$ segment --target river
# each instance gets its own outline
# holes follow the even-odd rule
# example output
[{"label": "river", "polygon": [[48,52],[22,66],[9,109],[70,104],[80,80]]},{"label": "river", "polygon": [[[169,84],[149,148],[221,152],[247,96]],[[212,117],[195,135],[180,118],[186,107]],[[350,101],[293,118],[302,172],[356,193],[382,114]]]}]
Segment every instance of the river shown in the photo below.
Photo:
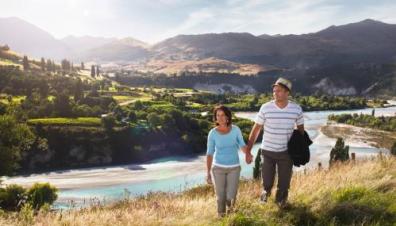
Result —
[{"label": "river", "polygon": [[[9,184],[14,183],[29,186],[36,182],[48,182],[60,189],[58,200],[55,202],[54,207],[58,209],[63,209],[73,207],[80,207],[94,204],[99,202],[103,204],[124,198],[146,194],[151,191],[165,191],[178,192],[199,184],[204,184],[206,172],[205,155],[199,156],[162,158],[149,162],[141,164],[135,164],[106,167],[100,167],[49,172],[40,174],[33,174],[28,176],[2,177],[3,184]],[[310,146],[311,156],[311,161],[305,166],[293,169],[296,171],[307,169],[314,167],[320,162],[326,167],[329,159],[329,152],[335,143],[335,139],[329,138],[320,132],[320,128],[327,123],[327,116],[331,114],[356,113],[371,114],[372,108],[367,109],[335,111],[317,111],[304,113],[305,127],[307,131],[314,143]],[[363,142],[359,142],[349,143],[345,143],[350,146],[350,153],[355,152],[358,158],[364,158],[368,156],[375,155],[380,152],[388,153],[388,150],[373,147]],[[244,161],[244,155],[240,153],[241,164],[242,168],[241,175],[246,178],[252,178],[253,164],[247,165]],[[396,115],[396,106],[384,108],[375,108],[376,116],[384,115],[385,116]],[[239,112],[235,115],[242,118],[253,119],[257,112]],[[260,144],[256,144],[252,151],[255,156]],[[396,105],[396,100],[391,102]]]}]

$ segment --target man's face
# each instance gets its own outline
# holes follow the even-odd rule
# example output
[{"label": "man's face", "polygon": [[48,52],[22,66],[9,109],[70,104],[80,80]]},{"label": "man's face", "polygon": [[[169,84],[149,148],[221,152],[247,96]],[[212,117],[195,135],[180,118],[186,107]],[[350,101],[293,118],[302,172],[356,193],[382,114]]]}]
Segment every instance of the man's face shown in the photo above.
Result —
[{"label": "man's face", "polygon": [[287,100],[289,93],[289,91],[285,88],[279,85],[275,85],[273,88],[273,96],[276,101],[283,101]]}]

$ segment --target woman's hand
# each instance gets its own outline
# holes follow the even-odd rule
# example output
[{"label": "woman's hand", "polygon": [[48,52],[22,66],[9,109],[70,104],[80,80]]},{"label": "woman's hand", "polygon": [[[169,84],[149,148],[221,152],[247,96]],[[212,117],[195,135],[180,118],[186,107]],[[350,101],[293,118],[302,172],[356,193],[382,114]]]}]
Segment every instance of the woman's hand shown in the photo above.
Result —
[{"label": "woman's hand", "polygon": [[247,164],[250,164],[253,160],[253,155],[251,154],[251,150],[249,149],[247,145],[243,147],[242,146],[241,150],[244,154],[245,152],[245,160]]},{"label": "woman's hand", "polygon": [[245,153],[245,160],[247,164],[250,164],[253,160],[253,156],[250,152],[246,152],[248,153]]},{"label": "woman's hand", "polygon": [[211,175],[212,174],[208,173],[206,179],[207,184],[211,185],[212,184],[213,184],[212,180]]}]

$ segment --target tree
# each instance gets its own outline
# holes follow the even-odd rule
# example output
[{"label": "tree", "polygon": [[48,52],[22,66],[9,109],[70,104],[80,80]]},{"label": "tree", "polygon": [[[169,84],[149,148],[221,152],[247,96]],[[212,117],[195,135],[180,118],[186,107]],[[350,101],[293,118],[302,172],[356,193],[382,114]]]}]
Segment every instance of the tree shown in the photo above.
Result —
[{"label": "tree", "polygon": [[29,61],[27,56],[25,55],[23,58],[23,67],[25,71],[29,69]]},{"label": "tree", "polygon": [[175,122],[171,115],[169,113],[165,113],[161,115],[161,121],[163,122],[162,124],[162,128],[166,130],[173,130],[174,126],[175,126]]},{"label": "tree", "polygon": [[144,106],[143,107],[143,103],[139,100],[137,100],[134,104],[134,109],[137,110],[142,110]]},{"label": "tree", "polygon": [[23,203],[26,199],[25,190],[22,186],[15,184],[11,184],[9,185],[8,185],[4,188],[0,188],[0,206],[2,210],[15,211],[19,211]]},{"label": "tree", "polygon": [[54,61],[52,61],[51,64],[51,71],[55,72],[57,68],[57,67]]},{"label": "tree", "polygon": [[94,79],[95,75],[95,67],[93,64],[91,67],[91,77],[93,77]]},{"label": "tree", "polygon": [[56,113],[57,116],[65,117],[69,117],[71,116],[72,108],[70,102],[70,100],[69,95],[63,92],[64,93],[58,94],[56,95],[54,101],[54,109]]},{"label": "tree", "polygon": [[391,151],[391,154],[396,156],[396,141],[395,141],[392,147],[390,153]]},{"label": "tree", "polygon": [[114,116],[110,115],[109,115],[105,117],[102,117],[101,121],[102,125],[105,129],[107,131],[112,131],[114,126],[116,125],[116,120]]},{"label": "tree", "polygon": [[83,85],[81,80],[79,79],[78,79],[75,86],[74,95],[74,101],[77,102],[83,99],[84,98]]},{"label": "tree", "polygon": [[260,179],[261,167],[261,149],[259,149],[257,155],[255,159],[255,165],[253,169],[253,178],[256,179]]},{"label": "tree", "polygon": [[114,115],[117,120],[120,121],[122,120],[124,116],[124,112],[120,106],[118,105],[116,105],[113,110]]},{"label": "tree", "polygon": [[161,121],[161,120],[157,113],[150,113],[149,115],[148,113],[147,120],[147,121],[152,128],[154,128],[160,125]]},{"label": "tree", "polygon": [[65,59],[64,58],[61,62],[61,69],[65,72],[69,72],[71,69],[71,65],[69,61]]},{"label": "tree", "polygon": [[6,113],[7,111],[7,105],[1,102],[0,103],[0,115],[2,115]]},{"label": "tree", "polygon": [[130,122],[136,122],[137,120],[137,116],[135,112],[134,111],[130,111],[128,114],[128,118]]},{"label": "tree", "polygon": [[27,125],[25,124],[18,123],[14,117],[9,115],[2,115],[0,118],[0,175],[12,175],[15,170],[19,167],[19,162],[21,158],[22,153],[30,148],[33,143],[35,139],[34,135]]},{"label": "tree", "polygon": [[52,71],[53,67],[52,69],[52,63],[50,59],[47,59],[46,66],[47,71]]},{"label": "tree", "polygon": [[184,117],[182,112],[181,111],[176,109],[172,109],[169,113],[171,115],[175,122],[176,127],[181,130],[185,130],[186,128],[187,123]]},{"label": "tree", "polygon": [[43,58],[41,58],[41,63],[40,64],[42,72],[43,71],[45,71],[46,67],[45,59]]},{"label": "tree", "polygon": [[335,145],[332,149],[330,153],[330,164],[337,161],[345,161],[349,160],[349,146],[345,146],[344,140],[342,138],[338,138]]},{"label": "tree", "polygon": [[50,87],[49,87],[48,83],[44,82],[42,82],[37,85],[38,87],[38,91],[40,94],[42,98],[47,98],[47,95],[48,97]]},{"label": "tree", "polygon": [[36,183],[26,192],[27,194],[27,202],[31,204],[34,209],[39,210],[44,204],[48,204],[50,205],[56,200],[58,196],[57,193],[58,189],[56,187],[52,186],[48,183]]},{"label": "tree", "polygon": [[0,48],[0,50],[6,51],[9,51],[10,49],[8,45],[7,44],[5,45]]},{"label": "tree", "polygon": [[96,76],[98,77],[100,72],[99,67],[99,65],[97,65],[96,68]]}]

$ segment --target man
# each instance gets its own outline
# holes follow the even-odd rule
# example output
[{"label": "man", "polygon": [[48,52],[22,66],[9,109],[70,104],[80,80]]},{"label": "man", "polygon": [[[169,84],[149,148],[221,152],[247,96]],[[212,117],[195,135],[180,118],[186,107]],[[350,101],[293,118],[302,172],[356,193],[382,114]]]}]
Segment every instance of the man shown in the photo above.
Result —
[{"label": "man", "polygon": [[293,163],[287,151],[287,144],[291,136],[296,124],[299,131],[304,135],[304,122],[302,108],[297,104],[288,100],[289,95],[291,91],[292,85],[290,81],[280,77],[273,85],[273,100],[262,105],[255,119],[255,123],[251,131],[246,149],[246,163],[252,162],[251,148],[255,143],[260,132],[264,128],[262,143],[260,148],[263,160],[262,168],[263,190],[260,200],[264,203],[268,200],[274,183],[276,168],[278,173],[278,181],[275,201],[281,208],[285,207],[288,196],[288,191],[292,174],[292,169]]}]

